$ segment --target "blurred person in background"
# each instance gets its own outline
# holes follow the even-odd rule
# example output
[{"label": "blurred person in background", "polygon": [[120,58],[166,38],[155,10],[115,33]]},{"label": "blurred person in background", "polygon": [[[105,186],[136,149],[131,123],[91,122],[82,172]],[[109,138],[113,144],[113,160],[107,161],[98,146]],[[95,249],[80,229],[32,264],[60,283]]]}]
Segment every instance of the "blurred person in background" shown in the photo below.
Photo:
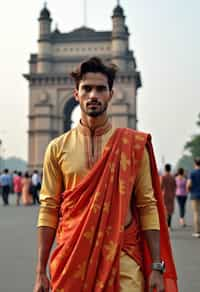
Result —
[{"label": "blurred person in background", "polygon": [[22,180],[22,201],[23,205],[27,206],[28,205],[32,205],[33,201],[32,196],[30,191],[31,189],[31,179],[28,172],[26,172],[25,171],[24,176]]},{"label": "blurred person in background", "polygon": [[192,205],[193,213],[193,220],[194,232],[192,235],[193,237],[200,238],[200,157],[198,157],[194,159],[194,169],[190,174],[187,184],[187,188],[191,195],[190,196]]},{"label": "blurred person in background", "polygon": [[2,187],[2,198],[4,206],[10,205],[9,204],[9,195],[12,183],[11,179],[11,175],[9,173],[9,169],[8,171],[7,167],[1,175],[0,178],[0,183]]},{"label": "blurred person in background", "polygon": [[22,172],[19,171],[19,172],[14,175],[13,178],[13,188],[14,192],[16,195],[16,206],[19,206],[20,205],[20,201],[22,192]]},{"label": "blurred person in background", "polygon": [[38,170],[34,170],[33,174],[32,175],[31,182],[32,180],[32,186],[31,190],[32,188],[33,204],[35,205],[36,203],[40,204],[39,197],[39,191],[41,187],[41,180],[40,176],[38,172]]},{"label": "blurred person in background", "polygon": [[168,227],[171,231],[172,230],[171,221],[172,221],[172,217],[174,210],[174,202],[175,198],[176,184],[174,176],[171,173],[171,166],[170,164],[166,164],[165,167],[165,172],[163,176],[162,174],[161,181],[161,188],[163,193],[164,201],[166,209],[167,221]]},{"label": "blurred person in background", "polygon": [[187,191],[187,179],[183,168],[179,168],[175,179],[176,183],[176,197],[179,208],[179,222],[180,226],[184,227],[186,226],[185,221],[185,213],[187,197],[188,192]]}]

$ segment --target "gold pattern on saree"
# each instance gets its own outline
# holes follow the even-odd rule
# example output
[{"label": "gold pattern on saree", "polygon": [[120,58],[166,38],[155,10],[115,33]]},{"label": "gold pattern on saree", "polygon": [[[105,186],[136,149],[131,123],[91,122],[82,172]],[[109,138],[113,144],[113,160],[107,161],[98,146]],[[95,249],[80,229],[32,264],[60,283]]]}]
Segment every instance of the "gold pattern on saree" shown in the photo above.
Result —
[{"label": "gold pattern on saree", "polygon": [[98,280],[96,285],[99,289],[103,289],[104,287],[104,283],[102,281]]},{"label": "gold pattern on saree", "polygon": [[122,140],[122,141],[125,145],[128,144],[128,139],[124,137]]},{"label": "gold pattern on saree", "polygon": [[115,155],[118,155],[120,150],[119,149],[118,147],[116,151],[115,150]]},{"label": "gold pattern on saree", "polygon": [[109,212],[110,204],[111,203],[105,202],[103,208],[103,213],[108,213]]},{"label": "gold pattern on saree", "polygon": [[136,133],[135,138],[137,140],[144,141],[145,139],[145,137],[141,135],[137,135]]},{"label": "gold pattern on saree", "polygon": [[57,259],[54,259],[52,263],[51,262],[51,267],[52,269],[56,269],[58,266]]},{"label": "gold pattern on saree", "polygon": [[110,279],[108,283],[108,286],[112,286],[114,282],[115,278],[115,277],[117,270],[118,269],[114,268],[112,270]]},{"label": "gold pattern on saree", "polygon": [[91,242],[93,238],[94,234],[94,226],[92,226],[90,231],[86,231],[84,234],[84,237],[90,241]]},{"label": "gold pattern on saree", "polygon": [[102,238],[103,234],[103,232],[101,231],[99,231],[96,242],[95,247],[98,247],[100,239]]},{"label": "gold pattern on saree", "polygon": [[105,232],[107,236],[109,236],[112,230],[112,226],[109,226],[107,227]]},{"label": "gold pattern on saree", "polygon": [[95,202],[91,207],[92,211],[96,214],[99,209],[100,211],[100,205],[99,204]]},{"label": "gold pattern on saree", "polygon": [[98,191],[96,191],[94,195],[96,200],[100,197],[101,193]]},{"label": "gold pattern on saree", "polygon": [[127,166],[130,166],[130,160],[128,159],[127,158],[125,153],[123,151],[121,154],[120,164],[120,168],[121,166],[124,172],[125,171],[127,170]]},{"label": "gold pattern on saree", "polygon": [[106,256],[106,260],[109,261],[113,261],[114,258],[116,253],[117,248],[117,244],[115,243],[111,240],[110,240],[108,244],[104,246],[104,249],[107,251]]},{"label": "gold pattern on saree", "polygon": [[141,149],[141,145],[138,143],[137,142],[134,146],[135,149],[137,150]]},{"label": "gold pattern on saree", "polygon": [[84,279],[86,267],[86,261],[82,262],[84,263],[78,265],[78,269],[77,270],[74,274],[73,276],[75,277],[73,278],[80,279],[83,281]]},{"label": "gold pattern on saree", "polygon": [[110,166],[110,172],[113,174],[115,170],[116,165],[113,161],[113,163],[110,163],[109,168]]},{"label": "gold pattern on saree", "polygon": [[86,282],[83,287],[83,291],[87,291],[88,287],[88,284]]},{"label": "gold pattern on saree", "polygon": [[124,195],[126,192],[125,193],[126,189],[125,182],[121,179],[119,179],[119,191],[120,195]]},{"label": "gold pattern on saree", "polygon": [[124,232],[124,226],[123,223],[120,227],[120,232]]}]

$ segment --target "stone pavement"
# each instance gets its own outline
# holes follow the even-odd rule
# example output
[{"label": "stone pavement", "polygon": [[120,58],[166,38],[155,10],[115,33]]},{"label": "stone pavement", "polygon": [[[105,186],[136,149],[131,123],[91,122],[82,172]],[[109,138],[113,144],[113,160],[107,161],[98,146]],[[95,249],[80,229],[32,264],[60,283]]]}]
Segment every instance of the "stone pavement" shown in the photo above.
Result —
[{"label": "stone pavement", "polygon": [[[36,224],[38,207],[14,207],[14,197],[12,194],[11,199],[11,206],[3,207],[0,200],[0,292],[31,292],[33,288],[34,278],[34,273],[36,262]],[[191,237],[192,230],[191,223],[192,222],[190,206],[188,201],[187,210],[187,222],[189,226],[185,228],[178,227],[177,221],[177,210],[173,220],[174,229],[171,233],[172,244],[176,263],[179,280],[179,292],[200,292],[200,239],[196,239]]]}]

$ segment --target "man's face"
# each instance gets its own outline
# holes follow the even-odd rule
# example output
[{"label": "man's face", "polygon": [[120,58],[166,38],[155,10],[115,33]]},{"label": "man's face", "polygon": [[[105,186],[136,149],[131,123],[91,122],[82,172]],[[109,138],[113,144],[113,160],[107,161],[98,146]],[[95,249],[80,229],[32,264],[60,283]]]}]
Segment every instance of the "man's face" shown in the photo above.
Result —
[{"label": "man's face", "polygon": [[74,91],[74,94],[75,98],[80,104],[81,109],[82,113],[88,116],[93,117],[97,117],[102,115],[106,110],[108,106],[108,103],[112,97],[113,93],[114,92],[109,90],[109,89],[107,77],[104,74],[100,73],[86,73],[83,77],[79,84],[79,88]]}]

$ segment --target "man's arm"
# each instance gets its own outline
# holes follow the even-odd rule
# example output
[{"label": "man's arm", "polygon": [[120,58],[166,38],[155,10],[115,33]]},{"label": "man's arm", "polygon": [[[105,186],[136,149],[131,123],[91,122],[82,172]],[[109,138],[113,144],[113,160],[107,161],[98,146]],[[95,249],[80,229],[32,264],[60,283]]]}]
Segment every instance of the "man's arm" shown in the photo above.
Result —
[{"label": "man's arm", "polygon": [[51,249],[54,241],[55,235],[57,229],[58,219],[58,212],[60,204],[60,197],[62,185],[62,175],[58,164],[56,158],[56,151],[54,146],[51,142],[46,151],[44,161],[43,174],[42,185],[40,195],[40,207],[37,227],[38,225],[38,255],[36,271],[36,278],[34,292],[48,292],[50,287],[49,282],[47,275],[47,266]]},{"label": "man's arm", "polygon": [[54,241],[56,230],[56,229],[49,227],[38,227],[38,258],[36,270],[36,279],[35,283],[34,292],[48,292],[50,288],[49,280],[47,276],[47,266],[51,249]]},{"label": "man's arm", "polygon": [[45,226],[41,227],[38,227],[38,261],[36,271],[38,273],[46,273],[46,269],[49,257],[50,252],[54,241],[56,230],[56,229],[50,227],[46,227]]},{"label": "man's arm", "polygon": [[[154,195],[154,191],[152,185],[151,173],[150,162],[148,152],[146,148],[145,148],[144,152],[138,173],[136,179],[135,191],[136,197],[136,205],[139,211],[140,224],[148,245],[152,260],[152,262],[157,263],[161,262],[160,255],[160,232],[159,219],[156,200]],[[163,275],[158,271],[152,270],[149,281],[149,291],[153,291],[156,287],[158,292],[163,292],[164,290]]]},{"label": "man's arm", "polygon": [[[144,233],[150,252],[152,258],[152,262],[156,263],[160,263],[161,262],[160,255],[160,231],[158,230],[145,230]],[[149,281],[149,291],[152,292],[153,292],[156,287],[157,289],[156,291],[160,292],[164,292],[164,285],[163,278],[161,272],[153,270],[151,273]]]},{"label": "man's arm", "polygon": [[144,231],[143,231],[145,235],[151,255],[153,263],[154,262],[160,262],[160,231],[158,230],[146,230]]},{"label": "man's arm", "polygon": [[191,190],[192,184],[191,179],[189,179],[188,178],[186,187],[188,194]]}]

